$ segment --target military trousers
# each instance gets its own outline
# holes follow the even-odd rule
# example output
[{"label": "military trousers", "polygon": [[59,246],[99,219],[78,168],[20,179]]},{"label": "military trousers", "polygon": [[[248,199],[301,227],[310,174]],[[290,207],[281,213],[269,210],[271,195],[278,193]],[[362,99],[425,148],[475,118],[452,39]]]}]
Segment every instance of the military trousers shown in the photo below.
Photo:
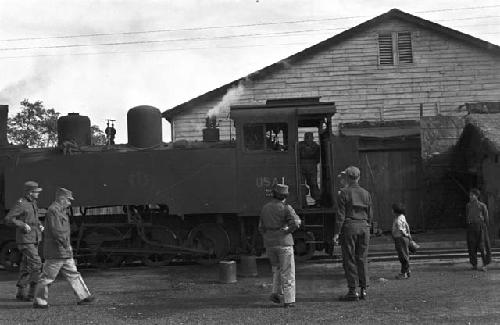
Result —
[{"label": "military trousers", "polygon": [[284,303],[294,303],[296,290],[295,281],[295,267],[293,246],[277,246],[273,247],[266,247],[266,253],[270,261],[273,275],[272,292],[274,294],[283,295]]},{"label": "military trousers", "polygon": [[484,266],[488,265],[491,261],[491,247],[487,228],[486,223],[483,222],[479,223],[474,223],[468,224],[467,231],[467,243],[470,263],[474,266],[477,266],[477,251],[479,250],[481,254],[482,261]]},{"label": "military trousers", "polygon": [[83,279],[77,269],[74,259],[70,258],[65,259],[48,259],[44,262],[42,275],[36,287],[35,296],[35,303],[42,305],[48,305],[48,287],[56,278],[59,273],[63,275],[69,283],[79,300],[85,299],[91,295]]},{"label": "military trousers", "polygon": [[305,183],[309,186],[310,190],[310,194],[313,199],[318,200],[320,199],[321,193],[318,184],[317,180],[318,176],[317,171],[317,164],[315,163],[307,163],[301,162],[301,171],[302,183],[304,184]]},{"label": "military trousers", "polygon": [[42,266],[41,258],[40,258],[38,250],[38,244],[32,244],[18,244],[18,248],[22,255],[19,271],[19,275],[18,280],[16,285],[18,288],[18,293],[25,295],[24,290],[29,286],[29,291],[28,296],[33,296],[35,286],[38,281],[39,280]]},{"label": "military trousers", "polygon": [[347,283],[349,289],[354,289],[358,286],[364,288],[368,287],[368,263],[367,259],[370,234],[369,231],[369,224],[365,221],[360,222],[348,222],[343,225],[340,235],[340,241],[342,249],[343,266]]}]

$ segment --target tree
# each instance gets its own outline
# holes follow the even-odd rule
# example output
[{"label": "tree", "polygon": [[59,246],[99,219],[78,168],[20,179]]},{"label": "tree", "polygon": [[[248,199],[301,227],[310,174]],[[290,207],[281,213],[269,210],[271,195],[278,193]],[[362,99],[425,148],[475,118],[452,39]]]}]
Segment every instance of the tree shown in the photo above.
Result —
[{"label": "tree", "polygon": [[[45,109],[41,101],[35,101],[33,104],[26,99],[20,103],[22,107],[21,111],[12,118],[8,118],[8,139],[10,143],[17,145],[23,145],[34,148],[53,147],[57,145],[57,122],[60,114],[53,109]],[[104,133],[96,124],[91,127],[91,140],[93,145],[104,145],[106,142],[106,137]]]},{"label": "tree", "polygon": [[57,122],[59,115],[54,109],[45,109],[41,101],[36,101],[32,104],[27,98],[21,102],[22,110],[13,117],[8,119],[8,140],[13,144],[39,148],[44,147],[55,146],[57,143]]},{"label": "tree", "polygon": [[91,131],[92,145],[105,145],[106,143],[106,136],[104,132],[96,125],[92,125],[91,127]]}]

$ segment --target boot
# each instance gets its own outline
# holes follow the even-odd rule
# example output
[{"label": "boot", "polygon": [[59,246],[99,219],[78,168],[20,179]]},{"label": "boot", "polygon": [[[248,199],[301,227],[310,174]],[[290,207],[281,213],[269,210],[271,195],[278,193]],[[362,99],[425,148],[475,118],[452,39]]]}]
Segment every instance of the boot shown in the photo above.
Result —
[{"label": "boot", "polygon": [[21,301],[31,301],[31,299],[27,296],[26,296],[24,292],[24,288],[19,287],[17,288],[16,297],[15,295],[16,300]]},{"label": "boot", "polygon": [[355,288],[349,288],[349,289],[348,293],[340,298],[341,301],[358,301],[359,299],[358,293],[356,292]]},{"label": "boot", "polygon": [[367,298],[367,292],[366,288],[362,288],[364,287],[360,288],[359,298],[363,300],[366,300]]}]

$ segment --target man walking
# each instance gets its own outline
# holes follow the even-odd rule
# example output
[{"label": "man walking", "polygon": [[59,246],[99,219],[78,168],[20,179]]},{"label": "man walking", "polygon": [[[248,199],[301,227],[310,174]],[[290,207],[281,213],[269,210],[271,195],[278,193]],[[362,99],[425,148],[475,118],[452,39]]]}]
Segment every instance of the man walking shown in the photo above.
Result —
[{"label": "man walking", "polygon": [[[30,301],[33,299],[36,283],[39,279],[41,268],[41,260],[38,250],[38,246],[42,238],[42,232],[44,229],[40,222],[38,214],[38,209],[36,201],[42,190],[35,181],[28,181],[24,183],[24,196],[18,200],[14,206],[5,217],[6,224],[12,224],[16,226],[16,241],[18,248],[22,255],[19,273],[19,277],[16,285],[17,287],[16,299],[20,301]],[[29,285],[29,290],[27,294],[26,289]]]},{"label": "man walking", "polygon": [[60,271],[67,280],[79,300],[78,305],[91,303],[95,298],[91,295],[80,274],[77,270],[70,241],[70,222],[67,213],[67,209],[71,204],[73,197],[72,192],[64,188],[59,188],[56,192],[56,196],[55,200],[48,209],[45,222],[46,225],[44,243],[43,247],[44,251],[45,261],[42,274],[36,288],[35,296],[33,307],[39,309],[48,309],[48,287],[56,278]]},{"label": "man walking", "polygon": [[[372,220],[372,202],[370,194],[358,184],[360,176],[360,170],[354,166],[350,166],[345,170],[348,184],[346,187],[340,189],[340,193],[338,199],[338,210],[335,230],[333,239],[335,243],[340,239],[340,244],[342,248],[343,264],[348,287],[348,293],[340,299],[342,300],[349,301],[356,301],[367,298],[368,274],[368,266],[367,257],[368,253],[370,224]],[[359,286],[360,290],[359,296],[355,289]]]},{"label": "man walking", "polygon": [[293,247],[294,243],[292,233],[300,226],[301,222],[299,217],[291,206],[285,203],[289,193],[287,185],[277,184],[273,189],[273,199],[263,206],[260,216],[259,225],[259,230],[263,237],[267,255],[271,263],[273,275],[272,293],[270,297],[271,301],[279,304],[283,298],[284,308],[294,307],[295,299],[295,268]]},{"label": "man walking", "polygon": [[477,270],[477,250],[481,251],[481,256],[483,265],[480,271],[487,271],[487,266],[491,261],[491,250],[488,231],[489,219],[487,206],[483,202],[479,201],[480,191],[474,187],[469,193],[469,201],[466,206],[467,238],[467,243],[470,262],[472,266],[472,269]]}]

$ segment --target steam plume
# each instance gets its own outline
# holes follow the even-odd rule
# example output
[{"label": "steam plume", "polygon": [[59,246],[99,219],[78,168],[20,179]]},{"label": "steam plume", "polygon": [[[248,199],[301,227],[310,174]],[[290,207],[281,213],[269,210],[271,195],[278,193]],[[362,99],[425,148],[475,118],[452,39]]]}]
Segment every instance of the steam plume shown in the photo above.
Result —
[{"label": "steam plume", "polygon": [[213,108],[208,111],[207,115],[210,117],[218,116],[223,117],[228,117],[230,110],[230,106],[237,101],[239,97],[243,94],[244,90],[244,86],[242,82],[239,82],[238,85],[228,90],[219,103],[216,104]]}]

